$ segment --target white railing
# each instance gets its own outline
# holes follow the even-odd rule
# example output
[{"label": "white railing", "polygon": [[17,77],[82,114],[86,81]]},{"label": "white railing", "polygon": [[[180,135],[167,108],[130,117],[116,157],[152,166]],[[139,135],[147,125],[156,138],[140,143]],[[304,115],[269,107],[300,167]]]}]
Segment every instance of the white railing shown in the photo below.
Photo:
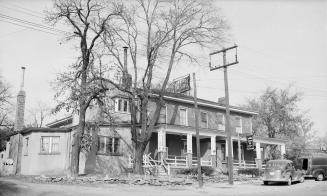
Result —
[{"label": "white railing", "polygon": [[165,158],[166,163],[172,167],[183,168],[187,166],[187,158],[183,156],[174,156],[168,155],[167,158]]},{"label": "white railing", "polygon": [[[237,168],[257,168],[258,166],[256,162],[254,161],[242,161],[240,165],[238,162],[239,161],[234,160],[233,165]],[[262,164],[261,167],[263,169],[265,169],[266,165],[264,164]]]},{"label": "white railing", "polygon": [[[212,166],[212,161],[210,160],[204,160],[201,158],[200,157],[201,165],[202,166]],[[193,157],[192,161],[192,165],[195,166],[197,166],[197,159]]]}]

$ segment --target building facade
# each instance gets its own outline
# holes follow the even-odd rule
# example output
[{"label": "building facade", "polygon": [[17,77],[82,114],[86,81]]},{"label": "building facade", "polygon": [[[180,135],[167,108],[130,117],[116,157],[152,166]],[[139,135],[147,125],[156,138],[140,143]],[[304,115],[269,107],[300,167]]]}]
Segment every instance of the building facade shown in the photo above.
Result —
[{"label": "building facade", "polygon": [[[108,100],[111,107],[111,116],[115,123],[106,123],[103,109],[99,106],[88,109],[86,118],[87,124],[84,135],[91,139],[91,144],[88,149],[83,149],[80,154],[79,170],[81,174],[111,174],[118,175],[129,171],[132,166],[133,151],[131,134],[130,107],[129,99],[123,94],[117,93]],[[144,154],[149,158],[170,166],[172,168],[185,168],[195,166],[197,162],[196,158],[195,125],[195,113],[193,97],[179,94],[169,93],[163,97],[165,104],[161,109],[160,116]],[[48,124],[48,128],[35,128],[23,129],[19,134],[12,136],[11,140],[15,146],[21,146],[19,150],[12,150],[12,152],[20,152],[20,154],[14,154],[8,153],[10,158],[17,155],[20,165],[14,165],[17,169],[17,173],[29,175],[45,174],[58,175],[66,174],[69,168],[71,148],[73,144],[72,136],[78,127],[78,119],[76,114]],[[227,147],[226,143],[227,135],[225,128],[225,104],[198,98],[199,116],[199,128],[201,156],[201,165],[211,166],[225,172],[227,156]],[[239,165],[238,152],[240,151],[241,165],[246,164],[256,166],[265,158],[265,148],[270,145],[277,145],[283,155],[285,151],[285,140],[270,138],[253,137],[255,146],[254,150],[247,150],[246,135],[252,135],[252,118],[258,113],[240,108],[231,106],[230,111],[231,116],[232,146],[233,157],[235,164]],[[148,115],[154,115],[156,94],[152,94],[148,107]],[[12,139],[18,135],[20,139]],[[15,144],[17,140],[20,145]]]}]

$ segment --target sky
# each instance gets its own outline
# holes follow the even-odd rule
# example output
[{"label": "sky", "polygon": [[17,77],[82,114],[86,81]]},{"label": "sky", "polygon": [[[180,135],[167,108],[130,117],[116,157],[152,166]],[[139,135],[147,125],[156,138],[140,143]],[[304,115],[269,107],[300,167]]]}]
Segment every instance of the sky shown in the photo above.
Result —
[{"label": "sky", "polygon": [[[317,131],[317,135],[321,136],[327,133],[327,123],[326,119],[327,103],[327,5],[326,1],[278,0],[216,0],[214,4],[220,7],[231,28],[230,32],[231,36],[230,41],[238,45],[238,57],[239,63],[230,67],[228,73],[230,96],[230,104],[235,105],[245,104],[248,98],[257,97],[268,87],[281,88],[286,88],[291,85],[293,90],[303,92],[303,98],[299,105],[300,111],[307,111],[307,115],[314,123],[313,129]],[[36,106],[39,101],[54,107],[55,101],[53,97],[55,92],[50,85],[58,72],[65,70],[65,67],[73,62],[77,55],[76,49],[70,42],[66,43],[60,35],[42,32],[5,22],[7,16],[47,25],[42,18],[44,17],[44,9],[51,9],[51,0],[0,0],[0,26],[0,74],[11,87],[13,95],[18,92],[21,80],[21,66],[26,66],[25,89],[27,95],[26,108],[31,108]],[[209,54],[201,54],[201,66],[183,64],[174,69],[173,78],[190,73],[196,72],[199,97],[214,101],[224,96],[223,72],[219,70],[210,71],[208,66]],[[217,45],[217,50],[221,49]]]}]

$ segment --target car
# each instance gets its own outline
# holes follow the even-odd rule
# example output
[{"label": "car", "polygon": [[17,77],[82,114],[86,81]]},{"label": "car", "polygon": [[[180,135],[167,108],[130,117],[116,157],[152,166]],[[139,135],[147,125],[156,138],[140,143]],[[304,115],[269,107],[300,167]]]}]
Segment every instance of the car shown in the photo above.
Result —
[{"label": "car", "polygon": [[297,169],[295,169],[293,162],[290,160],[280,159],[282,160],[271,160],[266,163],[266,167],[264,171],[263,177],[263,181],[264,185],[268,185],[270,181],[271,182],[284,182],[288,184],[286,185],[291,185],[292,183],[297,181],[301,183],[304,182],[304,174],[303,170]]},{"label": "car", "polygon": [[314,180],[321,181],[327,178],[327,157],[323,157],[319,156],[321,157],[303,157],[299,159],[299,164],[301,168],[301,169],[305,170],[305,177],[312,177],[316,179]]}]

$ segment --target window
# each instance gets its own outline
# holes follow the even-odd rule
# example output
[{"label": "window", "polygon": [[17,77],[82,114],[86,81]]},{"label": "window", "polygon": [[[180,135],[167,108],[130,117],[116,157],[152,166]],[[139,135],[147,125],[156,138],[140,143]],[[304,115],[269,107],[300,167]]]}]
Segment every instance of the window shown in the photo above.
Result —
[{"label": "window", "polygon": [[188,126],[187,125],[187,110],[185,108],[181,108],[179,111],[180,115],[180,125]]},{"label": "window", "polygon": [[208,114],[204,112],[201,112],[201,121],[205,126],[206,129],[208,126]]},{"label": "window", "polygon": [[239,117],[235,117],[235,127],[241,127],[241,118]]},{"label": "window", "polygon": [[115,111],[118,112],[124,112],[126,113],[130,111],[129,106],[129,101],[126,99],[121,98],[117,98],[115,101]]},{"label": "window", "polygon": [[109,155],[119,155],[119,153],[120,139],[117,137],[113,137],[99,136],[98,143],[98,154]]},{"label": "window", "polygon": [[221,114],[216,115],[218,116],[218,124],[223,125],[224,125],[224,116],[225,115]]},{"label": "window", "polygon": [[28,149],[29,141],[29,137],[26,137],[24,141],[24,155],[28,155]]},{"label": "window", "polygon": [[41,153],[52,154],[59,153],[59,136],[42,136],[41,139]]}]

